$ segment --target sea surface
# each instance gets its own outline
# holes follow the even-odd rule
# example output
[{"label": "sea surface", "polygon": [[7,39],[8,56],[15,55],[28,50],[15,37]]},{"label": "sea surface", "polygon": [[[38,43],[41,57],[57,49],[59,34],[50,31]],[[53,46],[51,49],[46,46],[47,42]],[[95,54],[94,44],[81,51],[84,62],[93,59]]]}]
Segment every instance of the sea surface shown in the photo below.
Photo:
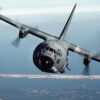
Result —
[{"label": "sea surface", "polygon": [[[75,78],[77,79],[69,78],[70,79],[66,78],[62,79],[60,78],[56,79],[58,78],[30,78],[22,77],[24,78],[16,77],[9,77],[5,76],[7,77],[0,77],[0,100],[86,100],[99,100],[100,98],[100,79],[86,78],[88,79]],[[75,75],[74,77],[76,77]]]}]

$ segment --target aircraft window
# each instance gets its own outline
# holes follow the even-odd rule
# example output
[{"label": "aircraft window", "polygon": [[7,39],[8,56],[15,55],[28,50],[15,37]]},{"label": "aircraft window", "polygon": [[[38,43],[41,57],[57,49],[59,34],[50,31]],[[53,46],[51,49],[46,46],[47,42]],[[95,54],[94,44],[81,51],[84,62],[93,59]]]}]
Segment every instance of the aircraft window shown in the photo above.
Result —
[{"label": "aircraft window", "polygon": [[58,51],[57,51],[51,48],[47,47],[46,46],[46,50],[48,50],[55,53],[56,55],[61,56],[62,56],[61,52],[62,51],[58,49]]},{"label": "aircraft window", "polygon": [[49,47],[46,47],[46,50],[49,50]]},{"label": "aircraft window", "polygon": [[56,50],[54,50],[54,53],[57,54]]},{"label": "aircraft window", "polygon": [[52,48],[46,47],[46,50],[48,50],[52,52],[54,51]]},{"label": "aircraft window", "polygon": [[53,52],[53,49],[52,48],[48,49],[52,52]]}]

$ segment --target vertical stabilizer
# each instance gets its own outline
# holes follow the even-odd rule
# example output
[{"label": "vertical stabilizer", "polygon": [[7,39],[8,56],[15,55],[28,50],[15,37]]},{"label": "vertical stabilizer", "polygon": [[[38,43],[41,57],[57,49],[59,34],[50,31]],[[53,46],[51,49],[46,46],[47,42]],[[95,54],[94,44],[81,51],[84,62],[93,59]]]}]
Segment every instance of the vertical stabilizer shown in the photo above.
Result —
[{"label": "vertical stabilizer", "polygon": [[59,39],[63,40],[64,39],[68,29],[70,23],[74,13],[77,3],[76,3],[73,8],[67,21],[63,29],[59,38]]}]

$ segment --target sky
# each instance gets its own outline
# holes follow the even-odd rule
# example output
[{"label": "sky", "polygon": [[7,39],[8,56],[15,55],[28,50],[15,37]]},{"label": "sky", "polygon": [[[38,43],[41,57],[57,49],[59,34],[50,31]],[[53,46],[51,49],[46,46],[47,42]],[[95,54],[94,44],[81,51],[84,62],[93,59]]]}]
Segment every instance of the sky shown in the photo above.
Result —
[{"label": "sky", "polygon": [[60,6],[73,5],[74,3],[78,3],[80,5],[99,5],[100,1],[98,0],[9,0],[11,1],[7,0],[0,0],[1,7],[4,6],[2,7],[9,8],[17,8],[21,7],[19,8],[26,7],[24,8],[29,7],[42,7],[40,6],[45,7],[55,7]]},{"label": "sky", "polygon": [[[59,13],[66,12],[70,12],[71,9],[74,4],[77,3],[78,5],[76,11],[77,12],[81,12],[92,11],[90,12],[96,11],[100,11],[100,5],[99,7],[100,1],[98,0],[69,0],[71,1],[67,0],[22,0],[24,1],[18,0],[0,0],[0,8],[4,10],[2,11],[1,12],[1,13],[10,15],[22,15],[36,13],[36,14],[39,13]],[[66,10],[67,9],[69,10]]]},{"label": "sky", "polygon": [[[53,35],[59,36],[60,33],[64,25],[73,6],[77,1],[77,5],[78,4],[74,15],[66,37],[66,40],[78,45],[95,53],[100,51],[99,44],[100,46],[100,38],[99,40],[100,34],[100,27],[99,29],[100,23],[99,24],[100,16],[100,1],[98,0],[0,0],[1,11],[0,12],[1,13],[15,20],[30,26],[34,27],[38,26],[39,29]],[[48,74],[46,73],[41,72],[37,69],[33,63],[32,58],[33,52],[35,48],[42,40],[36,37],[30,35],[21,41],[19,48],[14,48],[11,44],[13,41],[17,36],[19,32],[19,30],[1,21],[0,22],[0,50],[1,48],[0,57],[0,73],[14,73],[35,74]],[[82,74],[82,71],[84,67],[83,63],[82,65],[83,58],[75,54],[71,53],[70,52],[69,61],[69,67],[71,68],[71,72],[64,73],[67,74]],[[94,62],[91,62],[91,74],[95,74],[99,75],[100,71],[100,63],[96,62],[92,61]]]}]

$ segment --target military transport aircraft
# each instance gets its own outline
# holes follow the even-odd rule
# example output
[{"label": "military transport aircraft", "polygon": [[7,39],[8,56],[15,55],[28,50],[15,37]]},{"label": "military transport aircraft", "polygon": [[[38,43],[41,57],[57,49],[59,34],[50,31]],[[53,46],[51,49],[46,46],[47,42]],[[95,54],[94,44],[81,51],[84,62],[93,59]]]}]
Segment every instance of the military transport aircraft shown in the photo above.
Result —
[{"label": "military transport aircraft", "polygon": [[91,60],[94,60],[100,62],[100,56],[99,58],[98,54],[93,55],[92,53],[87,50],[80,48],[80,47],[68,42],[69,41],[65,41],[65,36],[66,34],[70,23],[75,10],[77,4],[75,4],[67,21],[59,37],[53,36],[38,29],[22,24],[11,19],[5,16],[0,14],[0,19],[17,28],[19,28],[19,34],[18,38],[22,39],[23,38],[24,38],[29,34],[36,36],[44,40],[44,42],[40,43],[36,48],[34,51],[33,56],[33,61],[36,66],[42,71],[44,72],[55,73],[59,72],[61,73],[65,72],[65,68],[68,68],[66,69],[70,70],[68,66],[68,52],[71,51],[81,55],[84,57],[83,62],[87,69],[88,69],[89,64]]}]

